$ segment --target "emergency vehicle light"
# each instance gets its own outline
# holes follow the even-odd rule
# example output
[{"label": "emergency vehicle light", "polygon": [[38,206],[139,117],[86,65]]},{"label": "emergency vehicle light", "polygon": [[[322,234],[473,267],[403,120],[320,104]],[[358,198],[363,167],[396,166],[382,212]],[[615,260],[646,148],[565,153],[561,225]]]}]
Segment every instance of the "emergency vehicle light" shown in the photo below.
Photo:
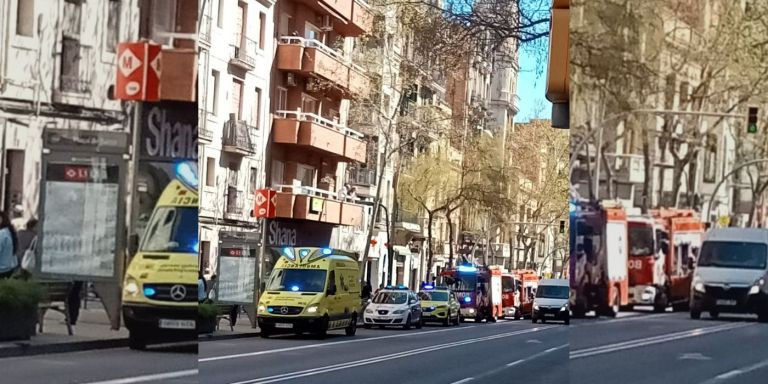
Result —
[{"label": "emergency vehicle light", "polygon": [[425,285],[424,284],[423,289],[428,290],[434,289],[434,286],[432,285]]},{"label": "emergency vehicle light", "polygon": [[155,289],[150,287],[145,287],[143,290],[145,296],[148,297],[154,296],[156,293]]},{"label": "emergency vehicle light", "polygon": [[308,255],[309,251],[310,250],[304,249],[303,248],[300,252],[300,256],[302,257],[306,257]]},{"label": "emergency vehicle light", "polygon": [[330,255],[332,252],[333,251],[329,248],[325,248],[322,250],[322,254],[325,255]]},{"label": "emergency vehicle light", "polygon": [[473,266],[469,266],[461,265],[462,266],[458,266],[458,271],[461,272],[476,272],[477,270],[477,268]]},{"label": "emergency vehicle light", "polygon": [[291,287],[291,291],[295,292],[299,291],[299,287],[295,285]]},{"label": "emergency vehicle light", "polygon": [[271,313],[274,311],[274,308],[270,307],[268,307],[267,310],[270,314]]},{"label": "emergency vehicle light", "polygon": [[199,183],[198,176],[196,170],[194,170],[190,162],[181,162],[175,165],[175,173],[178,178],[184,183],[188,186],[194,189],[198,189]]},{"label": "emergency vehicle light", "polygon": [[465,302],[467,303],[471,302],[471,297],[467,296],[464,299]]},{"label": "emergency vehicle light", "polygon": [[293,252],[293,249],[289,247],[285,247],[284,249],[283,247],[283,252],[286,257],[291,260],[295,260],[295,256]]}]

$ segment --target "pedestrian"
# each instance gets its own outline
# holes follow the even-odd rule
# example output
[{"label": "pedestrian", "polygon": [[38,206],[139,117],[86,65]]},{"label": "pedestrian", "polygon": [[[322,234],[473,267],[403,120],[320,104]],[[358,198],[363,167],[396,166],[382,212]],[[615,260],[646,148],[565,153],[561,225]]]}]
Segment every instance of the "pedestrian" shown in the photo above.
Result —
[{"label": "pedestrian", "polygon": [[205,301],[207,292],[207,285],[203,275],[202,271],[199,271],[198,284],[198,301],[201,303]]},{"label": "pedestrian", "polygon": [[240,310],[240,306],[238,305],[233,305],[230,309],[229,318],[231,327],[233,327],[236,325]]},{"label": "pedestrian", "polygon": [[217,278],[216,274],[212,274],[211,278],[207,287],[208,293],[207,291],[206,299],[212,300],[215,296],[216,285],[217,283]]},{"label": "pedestrian", "polygon": [[69,324],[75,326],[79,317],[81,302],[81,293],[83,285],[83,281],[74,281],[72,287],[69,292],[67,298],[67,304],[69,315]]},{"label": "pedestrian", "polygon": [[16,255],[18,247],[18,238],[11,222],[9,218],[5,212],[0,212],[0,278],[8,278],[12,276],[16,270],[19,264]]},{"label": "pedestrian", "polygon": [[[28,267],[24,261],[24,257],[28,250],[34,251],[35,249],[37,234],[37,228],[38,220],[33,217],[28,220],[24,229],[18,232],[18,238],[19,246],[16,253],[19,265],[23,269]],[[24,275],[28,275],[33,271],[22,271]]]},{"label": "pedestrian", "polygon": [[364,288],[363,286],[361,297],[364,301],[370,299],[372,291],[372,287],[369,281],[365,281]]}]

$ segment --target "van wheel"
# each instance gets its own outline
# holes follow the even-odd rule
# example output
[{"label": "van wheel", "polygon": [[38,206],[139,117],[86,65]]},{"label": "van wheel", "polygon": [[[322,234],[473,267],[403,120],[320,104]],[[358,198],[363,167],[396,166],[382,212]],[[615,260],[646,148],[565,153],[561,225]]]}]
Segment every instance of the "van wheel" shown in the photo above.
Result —
[{"label": "van wheel", "polygon": [[763,313],[758,314],[758,322],[764,323],[768,323],[768,311],[761,312]]},{"label": "van wheel", "polygon": [[537,323],[537,318],[532,316],[531,319],[531,320],[533,324]]},{"label": "van wheel", "polygon": [[327,316],[328,315],[324,316],[318,330],[317,329],[316,336],[321,339],[322,339],[326,338],[328,330],[329,324],[329,320]]},{"label": "van wheel", "polygon": [[348,336],[353,336],[356,334],[357,324],[357,314],[353,313],[350,324],[346,329],[345,327],[345,334]]},{"label": "van wheel", "polygon": [[147,338],[145,334],[141,332],[137,331],[130,331],[129,336],[129,348],[132,350],[137,350],[142,351],[146,349],[147,343]]},{"label": "van wheel", "polygon": [[570,317],[566,317],[564,320],[564,324],[567,325],[571,324],[570,323]]},{"label": "van wheel", "polygon": [[691,310],[690,313],[690,318],[696,320],[700,319],[701,317],[701,311],[697,310]]},{"label": "van wheel", "polygon": [[405,330],[409,330],[411,327],[411,315],[408,315],[406,322],[403,326],[404,331]]}]

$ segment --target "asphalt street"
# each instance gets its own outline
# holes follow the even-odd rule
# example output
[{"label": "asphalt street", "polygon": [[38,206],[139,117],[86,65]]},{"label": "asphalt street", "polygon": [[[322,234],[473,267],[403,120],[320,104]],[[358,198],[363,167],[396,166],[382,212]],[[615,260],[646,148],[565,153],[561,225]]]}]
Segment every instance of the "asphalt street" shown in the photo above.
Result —
[{"label": "asphalt street", "polygon": [[153,383],[186,384],[197,383],[197,347],[193,344],[179,345],[151,347],[146,351],[133,351],[127,348],[122,348],[7,358],[0,359],[0,383],[47,384],[108,384]]},{"label": "asphalt street", "polygon": [[600,383],[645,384],[681,383],[706,384],[762,384],[768,382],[768,324],[759,324],[754,316],[722,315],[716,321],[703,314],[701,320],[691,320],[687,312],[655,314],[649,311],[639,310],[635,312],[623,313],[616,319],[598,318],[573,319],[570,328],[570,384]]},{"label": "asphalt street", "polygon": [[284,382],[289,383],[337,383],[346,382],[379,384],[384,383],[416,384],[487,383],[524,382],[529,384],[568,382],[568,327],[561,324],[532,324],[530,320],[477,324],[469,322],[457,327],[427,326],[420,330],[382,329],[359,329],[356,336],[348,337],[335,330],[325,341],[308,337],[288,336],[265,339],[244,339],[203,342],[199,344],[199,383],[247,384]]}]

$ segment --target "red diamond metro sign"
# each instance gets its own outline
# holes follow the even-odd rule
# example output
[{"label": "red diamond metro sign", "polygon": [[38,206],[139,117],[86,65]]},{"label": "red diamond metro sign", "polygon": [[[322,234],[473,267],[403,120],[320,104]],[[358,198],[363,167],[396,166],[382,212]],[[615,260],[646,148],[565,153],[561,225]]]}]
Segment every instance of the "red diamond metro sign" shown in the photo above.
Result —
[{"label": "red diamond metro sign", "polygon": [[258,218],[274,218],[276,213],[276,191],[268,189],[258,189],[255,193],[253,217]]}]

